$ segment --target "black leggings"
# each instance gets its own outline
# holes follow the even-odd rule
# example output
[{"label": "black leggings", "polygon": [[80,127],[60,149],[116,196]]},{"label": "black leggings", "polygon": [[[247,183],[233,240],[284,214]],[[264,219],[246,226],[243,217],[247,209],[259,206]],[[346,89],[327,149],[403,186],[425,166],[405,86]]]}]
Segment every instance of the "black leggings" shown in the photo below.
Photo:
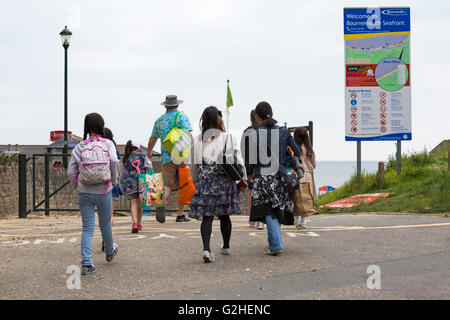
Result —
[{"label": "black leggings", "polygon": [[[213,216],[204,216],[201,225],[201,233],[203,244],[204,250],[211,252],[210,247],[210,241],[212,230],[212,226],[214,218]],[[231,221],[229,215],[219,216],[220,222],[220,228],[223,239],[223,248],[229,248],[232,226]]]}]

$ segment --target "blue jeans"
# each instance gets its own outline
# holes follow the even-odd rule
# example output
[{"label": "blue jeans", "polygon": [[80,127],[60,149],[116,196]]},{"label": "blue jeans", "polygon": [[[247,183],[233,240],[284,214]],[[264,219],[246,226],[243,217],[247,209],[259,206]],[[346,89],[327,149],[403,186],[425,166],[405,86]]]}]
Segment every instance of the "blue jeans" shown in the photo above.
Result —
[{"label": "blue jeans", "polygon": [[108,256],[113,254],[113,238],[111,225],[112,203],[112,195],[110,191],[108,194],[78,193],[78,202],[82,217],[82,229],[81,246],[82,266],[87,266],[92,265],[92,240],[95,229],[95,207],[97,208],[99,224],[105,246],[105,252]]},{"label": "blue jeans", "polygon": [[281,227],[279,222],[277,218],[273,218],[269,215],[267,215],[265,219],[266,220],[269,248],[270,251],[274,251],[277,250],[282,249],[282,240]]}]

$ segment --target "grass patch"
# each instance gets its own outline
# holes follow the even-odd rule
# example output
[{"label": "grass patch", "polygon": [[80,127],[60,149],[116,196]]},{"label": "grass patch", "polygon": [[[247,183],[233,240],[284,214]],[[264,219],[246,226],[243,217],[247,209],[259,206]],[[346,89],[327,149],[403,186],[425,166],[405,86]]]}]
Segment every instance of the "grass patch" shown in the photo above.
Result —
[{"label": "grass patch", "polygon": [[[361,178],[361,182],[357,183],[356,173],[342,186],[331,192],[320,196],[317,202],[318,206],[348,197],[353,195],[365,193],[393,193],[389,197],[380,199],[371,204],[364,204],[347,209],[343,209],[342,212],[397,212],[420,213],[445,213],[450,212],[450,174],[447,168],[448,164],[447,153],[443,151],[437,154],[431,155],[425,150],[418,152],[414,152],[402,155],[402,167],[401,174],[397,176],[397,164],[394,156],[390,156],[385,164],[385,184],[383,188],[379,187],[377,181],[377,173],[372,173],[362,172]],[[327,208],[322,208],[320,213],[326,213],[331,210]]]}]

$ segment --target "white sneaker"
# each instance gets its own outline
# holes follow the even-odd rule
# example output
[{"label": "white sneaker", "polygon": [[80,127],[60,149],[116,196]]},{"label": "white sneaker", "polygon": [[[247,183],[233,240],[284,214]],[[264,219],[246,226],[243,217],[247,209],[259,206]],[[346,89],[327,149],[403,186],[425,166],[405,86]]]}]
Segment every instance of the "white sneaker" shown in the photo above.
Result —
[{"label": "white sneaker", "polygon": [[256,225],[257,229],[262,230],[264,229],[264,223],[260,222],[256,222],[258,223]]},{"label": "white sneaker", "polygon": [[230,255],[230,248],[223,248],[223,244],[220,248],[220,250],[221,254],[226,255]]},{"label": "white sneaker", "polygon": [[214,257],[213,254],[206,250],[203,253],[203,259],[205,263],[213,262],[214,261]]},{"label": "white sneaker", "polygon": [[307,227],[307,223],[305,218],[301,218],[300,220],[300,224],[302,228],[306,228]]}]

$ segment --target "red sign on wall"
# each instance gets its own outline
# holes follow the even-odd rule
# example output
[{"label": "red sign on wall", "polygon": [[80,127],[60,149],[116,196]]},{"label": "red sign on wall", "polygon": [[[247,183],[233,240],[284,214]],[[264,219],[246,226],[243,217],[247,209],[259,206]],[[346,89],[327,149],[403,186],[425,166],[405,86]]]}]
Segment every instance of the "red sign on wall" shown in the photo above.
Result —
[{"label": "red sign on wall", "polygon": [[[59,140],[59,139],[64,137],[64,131],[51,131],[50,134],[50,139],[51,141],[55,141]],[[71,131],[68,131],[68,137],[71,137],[72,133]]]}]

